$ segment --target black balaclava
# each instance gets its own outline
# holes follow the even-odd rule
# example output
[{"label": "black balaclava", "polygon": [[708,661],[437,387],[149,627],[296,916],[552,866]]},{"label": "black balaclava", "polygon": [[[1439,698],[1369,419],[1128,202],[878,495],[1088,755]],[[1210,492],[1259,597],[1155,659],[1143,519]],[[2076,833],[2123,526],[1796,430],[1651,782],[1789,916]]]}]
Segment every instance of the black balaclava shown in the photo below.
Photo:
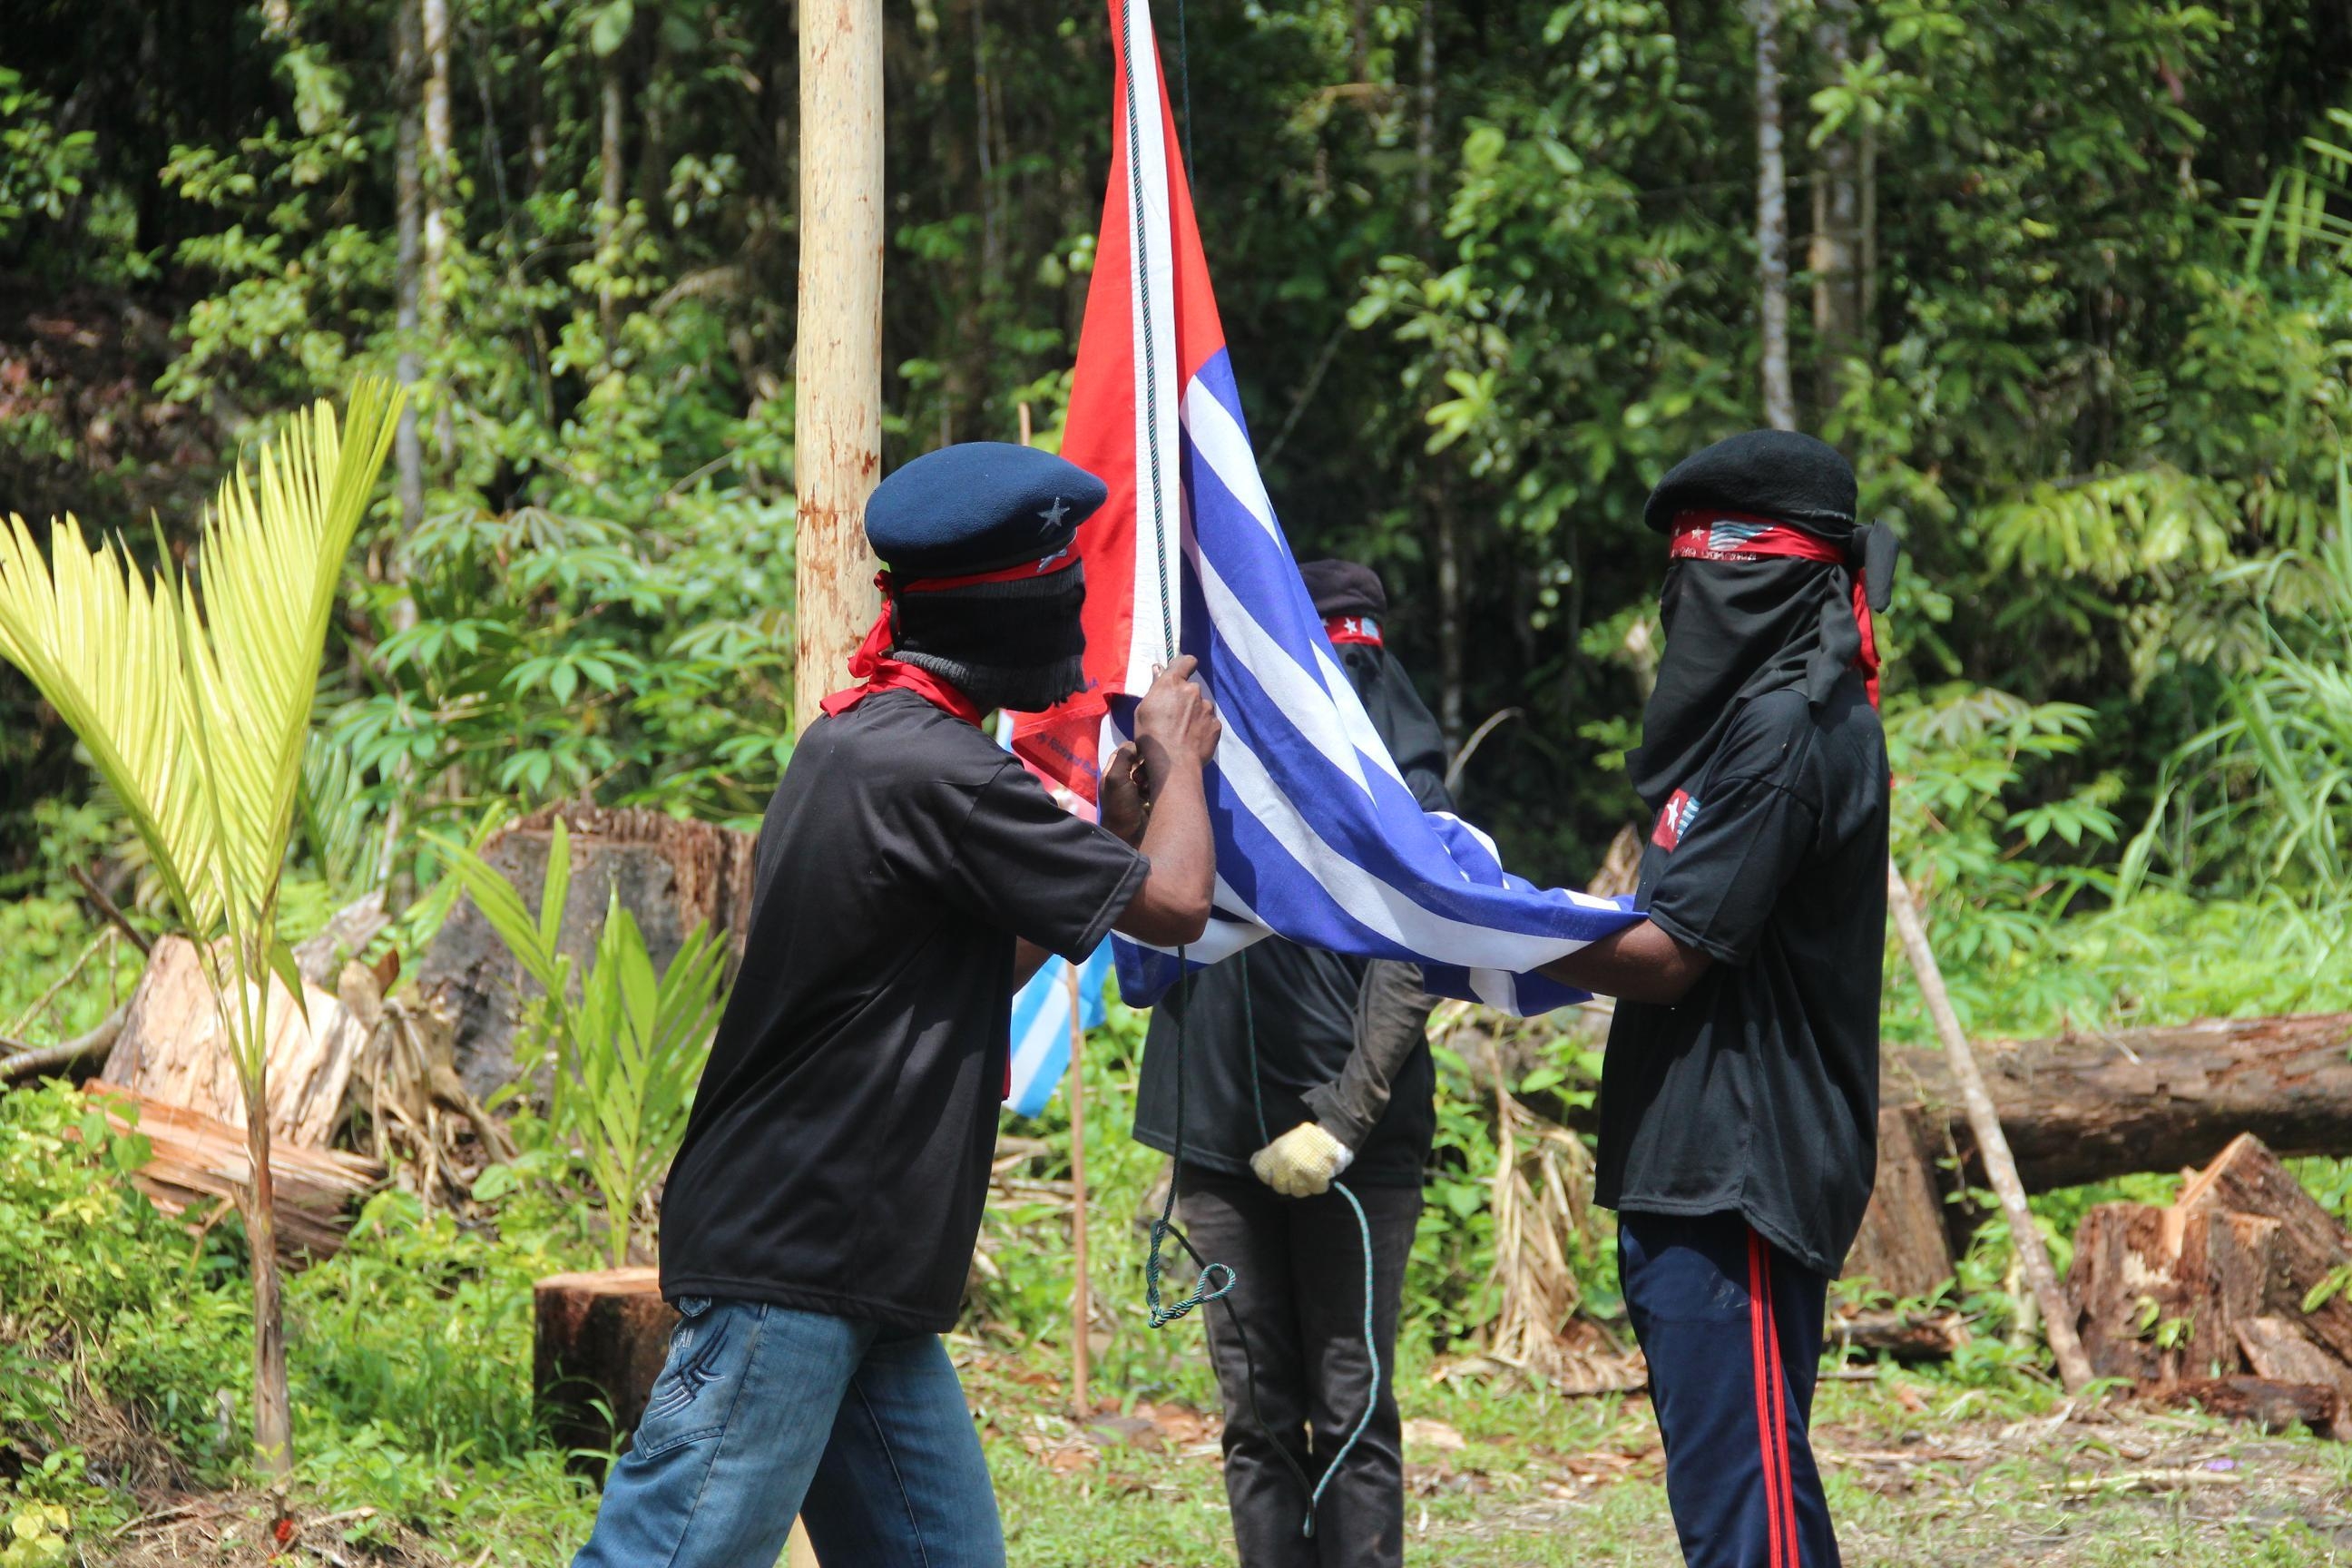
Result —
[{"label": "black balaclava", "polygon": [[892,595],[892,657],[938,676],[957,688],[981,710],[1005,709],[1022,712],[1043,711],[1084,686],[1083,565],[1076,563],[1037,576],[925,591],[919,583],[903,586]]},{"label": "black balaclava", "polygon": [[1643,518],[1652,529],[1671,536],[1678,518],[1696,512],[1725,513],[1781,524],[1843,550],[1843,562],[1782,557],[1747,561],[1674,559],[1668,566],[1659,601],[1666,647],[1644,715],[1643,745],[1628,762],[1632,784],[1652,811],[1660,809],[1675,788],[1686,785],[1719,743],[1744,702],[1769,691],[1801,686],[1815,707],[1827,702],[1864,652],[1854,605],[1857,574],[1871,609],[1885,608],[1900,547],[1891,529],[1855,523],[1856,481],[1851,464],[1825,443],[1794,433],[1764,429],[1721,441],[1677,465],[1649,497]]},{"label": "black balaclava", "polygon": [[[1448,763],[1442,731],[1403,668],[1381,641],[1341,642],[1335,650],[1376,730],[1423,809],[1451,811],[1454,805],[1443,784]],[[1302,563],[1299,569],[1318,614],[1328,622],[1344,616],[1379,622],[1389,611],[1383,583],[1370,568],[1345,560],[1327,559]]]}]

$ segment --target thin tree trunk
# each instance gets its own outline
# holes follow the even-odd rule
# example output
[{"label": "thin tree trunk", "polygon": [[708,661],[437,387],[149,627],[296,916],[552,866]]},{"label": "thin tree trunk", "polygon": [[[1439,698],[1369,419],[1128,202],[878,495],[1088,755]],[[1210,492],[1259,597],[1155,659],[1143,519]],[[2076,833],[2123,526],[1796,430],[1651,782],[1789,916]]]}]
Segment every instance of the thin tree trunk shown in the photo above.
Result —
[{"label": "thin tree trunk", "polygon": [[[420,23],[415,0],[402,0],[395,20],[394,100],[399,104],[395,141],[397,236],[396,289],[397,379],[404,390],[414,388],[422,373],[417,343],[420,322],[420,263],[424,204],[419,160]],[[401,514],[404,542],[422,526],[425,477],[414,395],[404,398],[396,426],[394,444],[395,489]],[[395,601],[390,617],[394,631],[412,629],[418,616],[413,597],[404,592]],[[396,545],[388,575],[395,581],[402,577]]]},{"label": "thin tree trunk", "polygon": [[265,968],[255,1026],[261,1040],[253,1047],[262,1062],[261,1070],[243,1083],[249,1166],[241,1205],[248,1247],[254,1306],[254,1444],[259,1465],[275,1480],[281,1483],[291,1474],[293,1458],[280,1271],[276,1236],[273,1176],[269,1163],[271,1135],[268,1109],[267,1042],[271,985]]},{"label": "thin tree trunk", "polygon": [[[1464,739],[1465,628],[1462,542],[1452,501],[1442,471],[1422,489],[1435,526],[1440,656],[1440,723],[1449,760],[1457,754]],[[1417,53],[1415,154],[1413,216],[1422,254],[1433,271],[1437,268],[1434,202],[1434,168],[1436,154],[1436,58],[1437,0],[1423,0]]]},{"label": "thin tree trunk", "polygon": [[[1863,333],[1863,277],[1860,256],[1861,210],[1861,125],[1857,121],[1822,142],[1812,191],[1813,220],[1809,262],[1813,277],[1813,312],[1818,357],[1815,399],[1823,411],[1836,405],[1849,362],[1867,349]],[[1852,61],[1855,0],[1820,0],[1814,32],[1815,47],[1840,80]]]},{"label": "thin tree trunk", "polygon": [[[424,178],[422,313],[425,330],[436,345],[446,338],[446,270],[448,248],[448,204],[455,175],[450,119],[448,0],[421,0],[420,26],[425,74],[423,100]],[[445,466],[452,462],[454,443],[453,417],[446,388],[434,400],[434,423],[438,461]]]},{"label": "thin tree trunk", "polygon": [[1951,1002],[1920,912],[1906,883],[1891,859],[1886,867],[1890,911],[1946,1052],[1982,1159],[2011,1231],[2011,1242],[2039,1307],[2064,1388],[2075,1394],[2092,1380],[2092,1370],[2075,1331],[2077,1312],[2055,1272],[2030,1209],[2026,1194],[1988,1088]]},{"label": "thin tree trunk", "polygon": [[1765,417],[1772,428],[1796,428],[1789,342],[1787,191],[1780,102],[1780,0],[1748,0],[1756,48],[1755,105],[1758,155],[1757,240],[1761,286],[1761,363]]},{"label": "thin tree trunk", "polygon": [[1426,249],[1433,219],[1433,171],[1435,153],[1436,89],[1435,43],[1438,0],[1423,0],[1418,43],[1416,148],[1413,215],[1415,225]]},{"label": "thin tree trunk", "polygon": [[[601,188],[595,221],[599,266],[607,269],[618,264],[616,239],[624,199],[623,165],[625,95],[619,48],[602,62],[601,100]],[[610,281],[599,285],[599,322],[609,345],[617,331],[616,299]]]}]

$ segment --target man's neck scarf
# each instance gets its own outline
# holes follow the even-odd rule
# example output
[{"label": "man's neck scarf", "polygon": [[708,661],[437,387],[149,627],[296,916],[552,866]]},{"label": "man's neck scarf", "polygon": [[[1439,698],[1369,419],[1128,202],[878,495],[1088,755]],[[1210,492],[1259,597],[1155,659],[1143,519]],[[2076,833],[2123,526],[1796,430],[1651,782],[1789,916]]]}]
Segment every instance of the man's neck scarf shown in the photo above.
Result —
[{"label": "man's neck scarf", "polygon": [[1816,708],[1829,701],[1850,669],[1859,673],[1870,702],[1876,705],[1878,658],[1873,612],[1885,608],[1900,545],[1884,525],[1816,530],[1762,516],[1706,508],[1675,514],[1670,532],[1670,563],[1660,601],[1666,644],[1655,688],[1645,710],[1643,744],[1631,763],[1632,783],[1653,811],[1702,767],[1745,702],[1769,691],[1798,686]]}]

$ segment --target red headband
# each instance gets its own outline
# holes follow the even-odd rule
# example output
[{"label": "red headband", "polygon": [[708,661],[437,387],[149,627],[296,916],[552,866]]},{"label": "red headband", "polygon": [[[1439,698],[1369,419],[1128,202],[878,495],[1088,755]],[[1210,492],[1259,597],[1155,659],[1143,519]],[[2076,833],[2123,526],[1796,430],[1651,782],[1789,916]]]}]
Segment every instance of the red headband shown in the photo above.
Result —
[{"label": "red headband", "polygon": [[891,689],[910,689],[948,713],[977,726],[982,717],[979,709],[961,690],[929,671],[888,657],[895,642],[890,609],[897,595],[929,593],[982,584],[1030,580],[1064,572],[1078,564],[1078,556],[1067,552],[991,572],[898,583],[887,570],[878,572],[874,581],[883,598],[878,616],[848,663],[848,673],[861,683],[826,695],[820,702],[821,710],[829,717],[848,710],[877,692]]},{"label": "red headband", "polygon": [[[1729,511],[1696,510],[1677,513],[1670,537],[1670,558],[1723,562],[1751,562],[1772,558],[1792,558],[1853,567],[1846,552],[1842,546],[1766,517]],[[1863,572],[1853,569],[1853,608],[1862,644],[1855,666],[1864,671],[1868,697],[1874,709],[1879,703],[1879,658]]]}]

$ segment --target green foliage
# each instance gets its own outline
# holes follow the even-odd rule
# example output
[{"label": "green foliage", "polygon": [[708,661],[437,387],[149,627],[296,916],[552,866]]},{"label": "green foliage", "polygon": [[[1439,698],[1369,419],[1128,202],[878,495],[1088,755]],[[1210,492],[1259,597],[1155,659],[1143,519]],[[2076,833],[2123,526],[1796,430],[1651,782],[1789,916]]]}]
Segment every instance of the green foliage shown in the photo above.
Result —
[{"label": "green foliage", "polygon": [[[471,849],[446,844],[454,875],[540,990],[518,1038],[521,1083],[528,1083],[543,1059],[553,1070],[548,1128],[562,1145],[573,1149],[604,1202],[610,1262],[625,1264],[642,1205],[677,1148],[708,1053],[709,1030],[719,1012],[727,950],[724,942],[698,924],[657,979],[642,932],[611,889],[592,965],[574,986],[572,960],[557,947],[572,874],[568,830],[560,816],[554,826],[538,916],[532,916],[511,884]],[[501,1177],[484,1196],[495,1196],[510,1177]]]}]

